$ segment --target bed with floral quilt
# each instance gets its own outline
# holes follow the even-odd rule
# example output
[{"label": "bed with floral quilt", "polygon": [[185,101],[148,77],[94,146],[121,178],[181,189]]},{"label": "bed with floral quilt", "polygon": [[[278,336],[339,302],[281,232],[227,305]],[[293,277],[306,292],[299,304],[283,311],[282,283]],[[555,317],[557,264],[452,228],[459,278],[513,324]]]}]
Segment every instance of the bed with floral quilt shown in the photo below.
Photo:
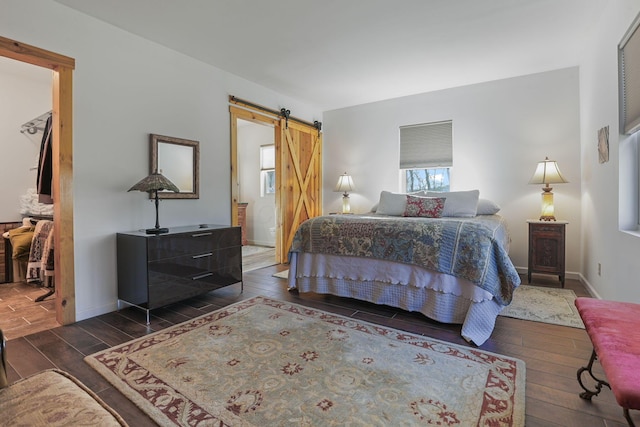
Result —
[{"label": "bed with floral quilt", "polygon": [[503,217],[496,214],[470,216],[440,216],[441,212],[427,216],[407,216],[406,203],[402,215],[390,215],[383,209],[364,215],[331,215],[312,218],[301,224],[296,233],[289,253],[290,261],[289,287],[298,291],[337,295],[419,312],[432,319],[445,323],[462,324],[461,335],[468,341],[481,346],[492,334],[496,318],[502,309],[511,302],[513,292],[520,283],[520,279],[508,255],[509,239],[507,226]]}]

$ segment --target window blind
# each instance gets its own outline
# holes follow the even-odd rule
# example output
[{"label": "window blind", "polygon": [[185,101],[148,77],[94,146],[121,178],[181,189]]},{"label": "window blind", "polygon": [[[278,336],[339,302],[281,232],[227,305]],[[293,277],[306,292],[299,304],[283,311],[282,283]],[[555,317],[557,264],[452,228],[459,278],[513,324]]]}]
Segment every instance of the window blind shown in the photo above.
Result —
[{"label": "window blind", "polygon": [[640,46],[639,15],[629,29],[619,46],[620,100],[620,108],[621,128],[625,134],[632,134],[640,129]]},{"label": "window blind", "polygon": [[275,169],[275,145],[265,145],[260,147],[261,157],[261,170],[268,170]]},{"label": "window blind", "polygon": [[400,126],[400,169],[422,169],[438,167],[452,167],[452,121],[441,122],[406,126]]}]

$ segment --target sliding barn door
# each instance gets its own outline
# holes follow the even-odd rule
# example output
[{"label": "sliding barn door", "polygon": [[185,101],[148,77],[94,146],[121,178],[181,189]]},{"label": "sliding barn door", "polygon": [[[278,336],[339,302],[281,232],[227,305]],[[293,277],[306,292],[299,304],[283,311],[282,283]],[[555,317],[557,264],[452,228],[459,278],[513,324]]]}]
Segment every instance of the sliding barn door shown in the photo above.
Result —
[{"label": "sliding barn door", "polygon": [[307,219],[321,215],[322,207],[321,193],[322,175],[322,135],[317,128],[289,120],[281,119],[280,124],[280,133],[276,140],[276,182],[278,189],[277,196],[278,228],[277,239],[279,240],[277,257],[279,262],[283,263],[287,262],[288,252],[298,226]]}]

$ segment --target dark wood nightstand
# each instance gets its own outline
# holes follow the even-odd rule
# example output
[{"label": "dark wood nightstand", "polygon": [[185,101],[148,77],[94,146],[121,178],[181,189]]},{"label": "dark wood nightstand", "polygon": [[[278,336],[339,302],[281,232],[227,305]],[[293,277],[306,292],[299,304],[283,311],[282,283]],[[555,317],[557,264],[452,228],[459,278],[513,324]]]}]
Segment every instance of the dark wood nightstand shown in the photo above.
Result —
[{"label": "dark wood nightstand", "polygon": [[565,237],[567,221],[548,221],[528,220],[529,228],[528,278],[528,283],[531,283],[531,273],[552,274],[558,276],[563,288],[565,283]]}]

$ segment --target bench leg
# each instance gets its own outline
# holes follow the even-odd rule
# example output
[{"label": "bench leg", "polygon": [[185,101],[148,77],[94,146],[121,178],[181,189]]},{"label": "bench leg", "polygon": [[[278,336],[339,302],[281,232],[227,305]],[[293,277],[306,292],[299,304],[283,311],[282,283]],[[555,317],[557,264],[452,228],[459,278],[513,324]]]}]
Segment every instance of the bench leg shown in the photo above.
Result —
[{"label": "bench leg", "polygon": [[6,354],[5,345],[5,339],[2,330],[0,330],[0,388],[4,388],[8,385],[7,372]]},{"label": "bench leg", "polygon": [[[592,396],[597,396],[600,392],[603,386],[605,386],[611,389],[610,385],[605,381],[598,378],[593,374],[592,370],[594,361],[598,358],[594,348],[591,357],[587,366],[580,368],[577,372],[577,379],[580,385],[585,391],[580,393],[580,397],[586,400],[591,400]],[[591,390],[585,386],[582,380],[582,372],[587,371],[591,378],[596,381],[595,390]]]},{"label": "bench leg", "polygon": [[[592,370],[593,364],[597,358],[597,355],[594,349],[590,358],[588,365],[579,369],[577,372],[577,378],[580,385],[585,391],[579,394],[580,397],[586,400],[591,400],[592,396],[596,396],[601,392],[603,385],[611,389],[609,383],[596,377]],[[591,390],[586,387],[582,381],[582,373],[587,371],[593,380],[596,381],[595,390]],[[623,407],[624,416],[629,426],[630,427],[636,427],[629,413],[629,409]]]},{"label": "bench leg", "polygon": [[628,423],[629,427],[635,427],[635,425],[629,414],[629,409],[625,408],[623,408],[624,412],[624,416]]}]

